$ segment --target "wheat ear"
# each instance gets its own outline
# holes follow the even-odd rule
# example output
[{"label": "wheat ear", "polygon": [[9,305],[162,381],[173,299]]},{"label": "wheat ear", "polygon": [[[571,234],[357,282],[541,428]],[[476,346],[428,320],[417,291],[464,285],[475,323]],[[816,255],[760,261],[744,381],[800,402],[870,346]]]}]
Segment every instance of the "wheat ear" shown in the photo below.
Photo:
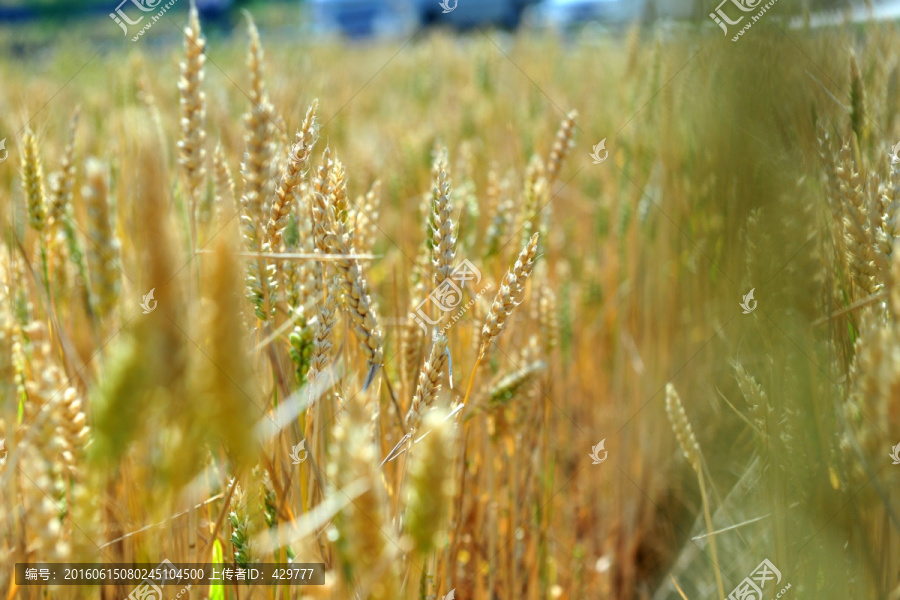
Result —
[{"label": "wheat ear", "polygon": [[347,224],[349,217],[349,202],[347,191],[346,171],[344,165],[336,156],[333,161],[328,172],[328,188],[331,194],[330,200],[335,217],[340,224]]},{"label": "wheat ear", "polygon": [[23,150],[21,163],[23,186],[25,191],[27,212],[29,225],[36,231],[40,233],[44,230],[47,220],[47,209],[43,181],[43,170],[40,159],[37,141],[31,129],[26,129],[23,136]]},{"label": "wheat ear", "polygon": [[332,330],[337,321],[336,314],[337,303],[341,284],[339,277],[332,277],[327,287],[327,294],[324,300],[320,303],[313,338],[313,345],[312,354],[309,361],[309,368],[307,377],[308,381],[313,382],[319,373],[323,372],[328,362],[333,345],[332,340]]},{"label": "wheat ear", "polygon": [[374,244],[378,228],[377,223],[379,213],[381,184],[380,180],[375,180],[367,194],[357,200],[357,209],[354,213],[354,247],[361,253],[370,252]]},{"label": "wheat ear", "polygon": [[850,80],[851,88],[850,92],[851,108],[851,127],[861,145],[865,143],[867,135],[866,117],[866,101],[863,81],[855,54],[851,49],[850,54]]},{"label": "wheat ear", "polygon": [[525,284],[533,271],[539,234],[535,233],[520,253],[513,268],[505,275],[482,329],[478,355],[472,370],[464,399],[463,405],[467,404],[472,391],[476,373],[490,344],[501,334],[513,309],[520,304],[524,296]]},{"label": "wheat ear", "polygon": [[549,184],[551,184],[557,179],[564,161],[574,144],[574,138],[575,120],[578,112],[573,110],[567,114],[561,123],[556,135],[555,141],[547,161],[546,176]]},{"label": "wheat ear", "polygon": [[120,284],[118,264],[120,251],[120,243],[115,231],[108,194],[108,167],[95,159],[89,158],[85,165],[85,183],[82,189],[82,195],[86,208],[88,232],[91,243],[87,244],[87,256],[90,273],[91,292],[95,295],[91,302],[100,316],[105,316],[110,312],[117,302]]},{"label": "wheat ear", "polygon": [[313,212],[316,231],[316,244],[320,250],[341,256],[333,264],[340,275],[351,317],[355,325],[353,330],[368,361],[369,371],[363,387],[367,388],[383,363],[382,333],[379,327],[374,305],[368,293],[368,285],[357,261],[352,257],[354,253],[347,239],[346,224],[336,220],[333,208],[333,203],[328,200],[320,192],[313,192]]},{"label": "wheat ear", "polygon": [[213,162],[215,177],[216,212],[218,221],[222,223],[226,208],[229,212],[233,207],[240,208],[236,203],[236,198],[235,183],[221,144],[218,144],[215,149],[213,157]]},{"label": "wheat ear", "polygon": [[704,510],[704,516],[709,536],[710,547],[715,570],[719,598],[724,598],[724,588],[718,562],[716,543],[714,535],[703,473],[699,446],[687,417],[679,395],[671,383],[666,384],[666,410],[674,432],[684,455],[695,472],[698,478]]},{"label": "wheat ear", "polygon": [[448,169],[446,149],[439,151],[433,166],[432,209],[431,213],[432,225],[432,263],[434,270],[434,284],[437,288],[449,277],[452,271],[455,252],[456,239],[453,234],[452,208],[451,201],[451,185]]},{"label": "wheat ear", "polygon": [[68,216],[71,206],[76,169],[74,162],[76,134],[81,110],[76,109],[70,122],[66,144],[60,164],[60,169],[51,187],[51,193],[48,202],[48,217],[52,224],[58,225]]},{"label": "wheat ear", "polygon": [[482,329],[479,351],[479,359],[483,357],[490,344],[501,334],[513,309],[521,303],[524,294],[525,284],[533,271],[539,233],[534,233],[530,240],[520,253],[514,266],[504,277]]},{"label": "wheat ear", "polygon": [[244,117],[246,130],[245,139],[245,149],[241,169],[244,187],[242,204],[246,206],[246,213],[257,228],[262,226],[257,220],[262,218],[264,201],[270,188],[271,176],[274,172],[276,131],[273,119],[274,108],[270,102],[264,83],[262,66],[264,54],[260,41],[258,31],[250,13],[244,12],[248,25],[249,45],[247,63],[251,81],[249,92],[250,110]]},{"label": "wheat ear", "polygon": [[[345,404],[343,418],[334,429],[327,471],[328,478],[333,487],[332,494],[349,496],[353,487],[362,485],[362,491],[345,510],[341,510],[334,518],[334,546],[340,570],[348,587],[365,587],[361,579],[376,576],[379,581],[372,581],[369,594],[362,595],[374,599],[394,600],[401,597],[393,557],[400,546],[394,541],[388,515],[388,500],[377,458],[378,450],[373,441],[371,417],[365,410],[375,398],[368,398],[369,402],[353,401]],[[346,597],[356,596],[351,591]],[[369,396],[375,396],[370,390]]]},{"label": "wheat ear", "polygon": [[271,205],[270,216],[266,230],[267,240],[272,248],[276,248],[281,240],[282,233],[287,224],[293,202],[295,189],[299,184],[307,169],[312,148],[316,140],[316,128],[315,117],[318,101],[314,100],[307,112],[301,128],[296,135],[296,142],[292,148]]},{"label": "wheat ear", "polygon": [[508,176],[497,182],[496,178],[492,181],[489,174],[489,182],[487,190],[489,197],[495,196],[495,201],[492,202],[493,214],[485,236],[484,251],[486,258],[499,253],[502,248],[501,243],[506,237],[511,225],[514,221],[514,211],[515,205],[509,192],[510,180]]},{"label": "wheat ear", "polygon": [[423,367],[419,375],[417,387],[409,410],[406,419],[408,427],[412,430],[418,429],[421,424],[423,414],[433,401],[437,392],[440,388],[440,382],[448,363],[447,340],[446,336],[440,334],[433,343],[429,359]]},{"label": "wheat ear", "polygon": [[180,153],[179,162],[184,172],[188,190],[192,243],[197,247],[196,214],[205,179],[205,169],[206,151],[204,146],[206,134],[204,124],[206,114],[205,95],[201,88],[204,76],[205,50],[206,41],[202,36],[196,6],[191,2],[188,27],[184,29],[185,43],[185,57],[180,66],[181,75],[178,85],[180,95],[182,138],[178,143]]}]

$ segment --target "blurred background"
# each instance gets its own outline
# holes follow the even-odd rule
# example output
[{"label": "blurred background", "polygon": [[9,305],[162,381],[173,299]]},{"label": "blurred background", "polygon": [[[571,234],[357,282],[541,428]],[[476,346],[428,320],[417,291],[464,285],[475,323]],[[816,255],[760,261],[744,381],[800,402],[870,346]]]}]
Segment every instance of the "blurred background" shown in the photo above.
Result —
[{"label": "blurred background", "polygon": [[[197,0],[197,5],[205,21],[213,27],[229,31],[237,24],[241,9],[248,9],[261,16],[261,25],[296,33],[340,36],[361,40],[407,35],[421,28],[440,26],[462,30],[485,26],[514,30],[520,28],[555,30],[563,34],[569,34],[584,27],[615,28],[637,21],[647,23],[663,20],[679,21],[704,19],[706,24],[712,26],[706,15],[716,7],[712,1],[686,0],[463,0],[467,11],[454,12],[457,0],[442,0],[450,10],[445,12],[440,0],[271,0]],[[114,0],[85,0],[76,4],[60,0],[4,0],[0,5],[0,24],[34,24],[49,30],[105,17],[116,8]],[[834,18],[861,20],[874,14],[878,18],[895,18],[900,12],[900,1],[870,2],[853,10],[843,0],[804,0],[779,3],[779,14],[798,15],[838,11]],[[185,11],[189,0],[178,0],[172,10],[178,12]],[[104,35],[102,31],[90,35]]]}]

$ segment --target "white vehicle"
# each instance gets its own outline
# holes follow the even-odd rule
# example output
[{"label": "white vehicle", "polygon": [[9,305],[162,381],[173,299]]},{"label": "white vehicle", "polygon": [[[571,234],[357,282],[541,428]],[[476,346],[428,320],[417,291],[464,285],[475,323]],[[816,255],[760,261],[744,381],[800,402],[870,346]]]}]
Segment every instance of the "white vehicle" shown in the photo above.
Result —
[{"label": "white vehicle", "polygon": [[695,14],[695,4],[693,0],[546,0],[528,10],[525,19],[528,26],[568,31],[586,23],[593,22],[616,24],[628,23],[646,17],[686,18]]}]

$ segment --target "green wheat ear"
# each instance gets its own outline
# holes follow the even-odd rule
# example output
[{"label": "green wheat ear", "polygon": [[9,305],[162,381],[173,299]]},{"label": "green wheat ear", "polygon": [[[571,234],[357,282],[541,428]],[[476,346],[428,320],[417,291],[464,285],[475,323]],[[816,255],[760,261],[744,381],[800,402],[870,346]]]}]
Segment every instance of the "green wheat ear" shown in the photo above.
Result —
[{"label": "green wheat ear", "polygon": [[851,103],[851,127],[857,138],[861,146],[865,147],[867,142],[868,132],[866,109],[866,98],[862,78],[855,54],[851,49],[850,55]]},{"label": "green wheat ear", "polygon": [[297,325],[289,336],[290,346],[289,354],[295,367],[295,376],[297,381],[302,388],[306,383],[314,348],[314,333],[312,328],[305,325],[301,326]]}]

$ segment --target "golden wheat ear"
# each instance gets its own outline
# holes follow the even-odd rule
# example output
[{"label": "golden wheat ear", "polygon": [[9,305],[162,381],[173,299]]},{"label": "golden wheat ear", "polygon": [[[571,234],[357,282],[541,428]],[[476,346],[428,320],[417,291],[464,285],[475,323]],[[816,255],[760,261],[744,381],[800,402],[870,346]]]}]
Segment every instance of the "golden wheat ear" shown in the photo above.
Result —
[{"label": "golden wheat ear", "polygon": [[205,121],[206,117],[206,104],[205,95],[201,88],[204,77],[204,72],[206,40],[202,36],[198,14],[195,4],[191,2],[189,16],[189,24],[184,30],[184,42],[185,56],[180,65],[180,78],[178,84],[180,97],[182,137],[178,144],[180,154],[179,162],[184,172],[189,203],[192,243],[195,248],[198,243],[196,222],[198,205],[206,179]]},{"label": "golden wheat ear", "polygon": [[309,160],[316,137],[316,129],[315,114],[319,100],[315,100],[309,108],[301,128],[296,135],[296,141],[292,148],[270,208],[270,217],[266,227],[267,240],[273,249],[277,248],[291,211],[295,190],[299,185],[309,166]]},{"label": "golden wheat ear", "polygon": [[43,170],[39,154],[38,144],[35,136],[30,129],[26,129],[23,138],[23,150],[21,162],[22,180],[25,193],[28,219],[29,225],[38,233],[42,232],[45,226],[47,218],[47,210],[43,180]]},{"label": "golden wheat ear", "polygon": [[423,413],[431,405],[440,386],[440,382],[445,368],[448,364],[449,355],[446,336],[440,335],[434,340],[429,360],[425,364],[420,374],[416,391],[406,418],[408,427],[413,430],[418,429],[421,424]]},{"label": "golden wheat ear", "polygon": [[516,306],[520,305],[525,289],[525,284],[533,271],[539,234],[535,232],[520,254],[513,268],[505,275],[482,329],[479,351],[479,359],[483,357],[491,343],[502,333],[511,314]]},{"label": "golden wheat ear", "polygon": [[452,205],[451,201],[452,193],[446,149],[441,149],[434,162],[433,169],[434,176],[432,194],[432,209],[431,213],[432,225],[432,263],[434,271],[434,286],[439,286],[449,277],[452,271],[455,253],[456,239],[452,217]]},{"label": "golden wheat ear", "polygon": [[566,116],[561,123],[556,135],[553,147],[547,161],[546,175],[548,184],[552,185],[558,177],[565,159],[574,145],[574,138],[575,120],[578,115],[577,111],[571,110]]},{"label": "golden wheat ear", "polygon": [[120,293],[121,279],[119,268],[121,243],[115,232],[115,220],[113,216],[109,199],[109,166],[93,158],[88,158],[85,164],[85,182],[81,193],[86,209],[88,229],[87,233],[91,243],[86,244],[88,266],[90,273],[90,289],[93,294],[92,305],[100,316],[105,316],[111,313],[117,302]]},{"label": "golden wheat ear", "polygon": [[697,476],[703,504],[704,517],[709,536],[709,541],[719,597],[724,597],[724,589],[720,569],[718,565],[717,548],[712,523],[702,466],[700,448],[679,396],[672,383],[666,383],[666,411],[672,427],[684,455]]}]

